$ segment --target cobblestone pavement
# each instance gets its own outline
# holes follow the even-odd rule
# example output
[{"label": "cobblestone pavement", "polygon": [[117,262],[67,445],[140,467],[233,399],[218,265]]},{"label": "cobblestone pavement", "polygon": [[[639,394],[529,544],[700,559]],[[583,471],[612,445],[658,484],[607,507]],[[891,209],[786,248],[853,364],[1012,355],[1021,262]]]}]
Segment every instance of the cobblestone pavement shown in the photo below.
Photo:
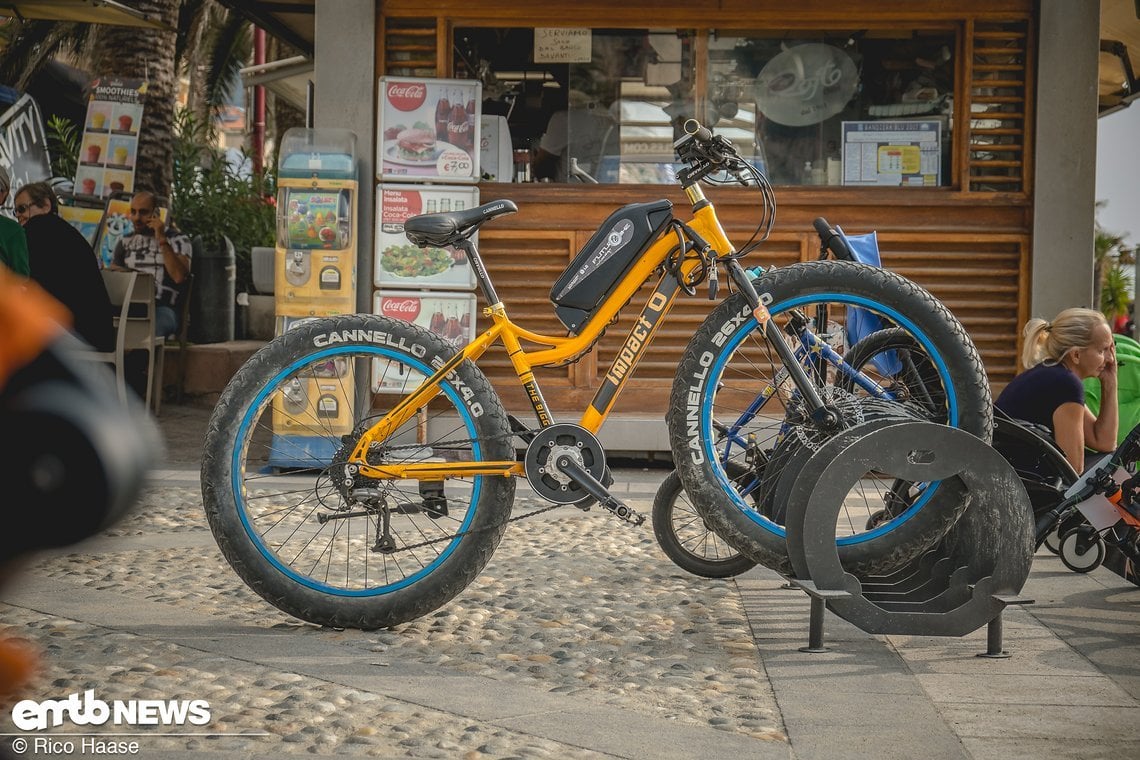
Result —
[{"label": "cobblestone pavement", "polygon": [[[601,513],[563,509],[511,524],[498,550],[477,580],[443,609],[395,629],[368,632],[317,628],[282,614],[251,592],[224,562],[205,523],[196,469],[206,411],[174,406],[163,410],[169,457],[128,519],[86,544],[36,558],[0,598],[0,621],[40,649],[43,667],[28,696],[38,701],[86,694],[106,702],[205,700],[210,714],[206,725],[71,725],[45,732],[22,731],[8,709],[0,711],[0,748],[30,742],[20,757],[92,757],[120,745],[82,745],[83,741],[139,742],[137,756],[149,758],[413,757],[462,758],[907,758],[1132,757],[1140,754],[1140,591],[1103,569],[1084,577],[1066,571],[1052,555],[1039,557],[1026,590],[1038,604],[1006,612],[1007,660],[981,660],[985,630],[960,639],[871,636],[829,616],[826,654],[805,654],[808,599],[762,568],[723,582],[689,576],[668,562],[648,528],[629,527]],[[619,473],[624,499],[645,512],[663,470]],[[58,744],[36,750],[47,735]]]}]

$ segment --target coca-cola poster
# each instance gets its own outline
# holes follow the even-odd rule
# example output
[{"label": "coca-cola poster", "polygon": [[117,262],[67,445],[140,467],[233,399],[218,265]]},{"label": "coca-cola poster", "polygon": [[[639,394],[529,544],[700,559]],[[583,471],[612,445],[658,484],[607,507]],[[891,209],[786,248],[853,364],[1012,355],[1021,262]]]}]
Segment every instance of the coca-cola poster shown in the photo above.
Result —
[{"label": "coca-cola poster", "polygon": [[377,188],[377,225],[374,270],[374,284],[379,287],[469,290],[475,286],[475,276],[464,252],[454,248],[419,247],[412,244],[404,233],[404,221],[409,217],[429,213],[469,210],[479,204],[478,188],[470,186],[380,184]]},{"label": "coca-cola poster", "polygon": [[475,183],[479,176],[479,158],[481,102],[481,83],[477,80],[380,77],[378,85],[378,178],[382,180],[411,181],[439,181]]},{"label": "coca-cola poster", "polygon": [[[382,290],[374,292],[374,313],[409,322],[430,330],[458,347],[465,345],[474,335],[477,303],[475,295],[470,293],[442,293],[419,291]],[[423,375],[404,366],[376,361],[373,365],[371,382],[372,392],[405,393],[415,388]]]}]

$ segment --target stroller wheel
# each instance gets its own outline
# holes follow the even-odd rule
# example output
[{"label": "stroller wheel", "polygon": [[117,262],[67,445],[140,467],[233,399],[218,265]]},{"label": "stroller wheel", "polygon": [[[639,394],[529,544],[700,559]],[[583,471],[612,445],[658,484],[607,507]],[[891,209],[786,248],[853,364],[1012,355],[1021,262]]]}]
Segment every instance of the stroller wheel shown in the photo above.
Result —
[{"label": "stroller wheel", "polygon": [[1105,545],[1099,534],[1090,526],[1085,525],[1068,531],[1060,538],[1059,555],[1066,567],[1075,572],[1082,573],[1087,573],[1099,567],[1105,556]]},{"label": "stroller wheel", "polygon": [[874,530],[876,527],[892,518],[890,514],[887,510],[883,509],[875,512],[869,517],[864,528],[868,531]]},{"label": "stroller wheel", "polygon": [[1057,526],[1046,536],[1043,542],[1043,546],[1049,551],[1054,554],[1059,554],[1061,541],[1060,530],[1059,526]]}]

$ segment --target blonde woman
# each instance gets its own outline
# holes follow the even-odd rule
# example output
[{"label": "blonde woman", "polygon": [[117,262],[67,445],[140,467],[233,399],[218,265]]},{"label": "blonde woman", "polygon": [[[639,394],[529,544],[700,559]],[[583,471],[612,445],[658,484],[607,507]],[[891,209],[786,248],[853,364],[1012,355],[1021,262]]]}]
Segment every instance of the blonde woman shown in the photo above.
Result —
[{"label": "blonde woman", "polygon": [[[1104,316],[1098,310],[1071,308],[1063,311],[1051,321],[1032,319],[1025,326],[1022,360],[1027,369],[1013,379],[1000,394],[994,405],[1012,417],[1047,426],[1069,462],[1079,474],[1084,468],[1086,447],[1103,453],[1115,449],[1118,434],[1117,369],[1112,332]],[[1085,406],[1082,379],[1099,377],[1103,402],[1099,415],[1095,415]]]}]

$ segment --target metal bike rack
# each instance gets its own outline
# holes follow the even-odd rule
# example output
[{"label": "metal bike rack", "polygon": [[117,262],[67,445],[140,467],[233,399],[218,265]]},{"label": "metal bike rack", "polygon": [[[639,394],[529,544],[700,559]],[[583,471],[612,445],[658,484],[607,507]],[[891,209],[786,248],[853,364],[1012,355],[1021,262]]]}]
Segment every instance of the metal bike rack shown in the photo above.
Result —
[{"label": "metal bike rack", "polygon": [[[868,633],[947,636],[962,636],[988,624],[987,657],[1003,657],[1001,613],[1007,605],[1033,603],[1019,594],[1028,576],[1034,548],[1032,512],[1027,493],[1015,471],[1001,455],[974,435],[948,426],[916,421],[879,426],[860,424],[834,437],[810,456],[789,493],[785,521],[789,554],[796,578],[789,580],[811,596],[809,643],[802,651],[823,652],[823,622],[825,607]],[[871,471],[913,482],[943,481],[933,499],[969,499],[967,509],[942,541],[924,554],[885,575],[858,577],[843,570],[836,545],[835,528],[844,500],[853,485]],[[933,501],[923,509],[939,508]]]}]

